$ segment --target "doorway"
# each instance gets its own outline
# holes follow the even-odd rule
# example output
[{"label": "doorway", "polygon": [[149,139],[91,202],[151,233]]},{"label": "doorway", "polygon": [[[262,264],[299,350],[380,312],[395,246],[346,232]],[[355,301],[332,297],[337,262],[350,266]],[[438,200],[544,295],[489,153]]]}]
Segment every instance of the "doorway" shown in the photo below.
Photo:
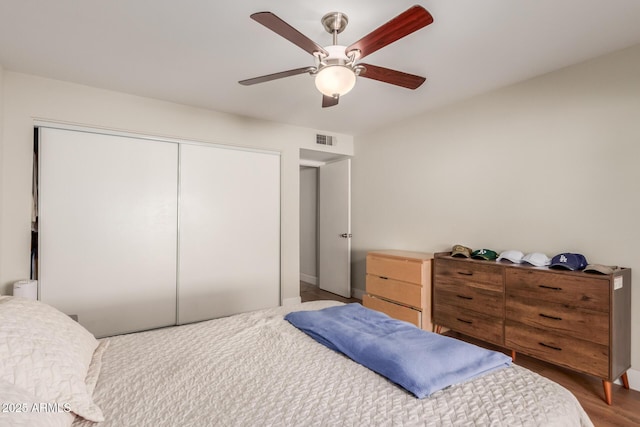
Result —
[{"label": "doorway", "polygon": [[318,256],[317,252],[318,240],[318,167],[300,165],[300,281],[311,285],[318,286]]},{"label": "doorway", "polygon": [[310,290],[309,286],[316,286],[320,289],[347,298],[351,298],[350,271],[350,160],[346,156],[326,162],[310,161],[301,160],[300,169],[300,274],[301,288]]}]

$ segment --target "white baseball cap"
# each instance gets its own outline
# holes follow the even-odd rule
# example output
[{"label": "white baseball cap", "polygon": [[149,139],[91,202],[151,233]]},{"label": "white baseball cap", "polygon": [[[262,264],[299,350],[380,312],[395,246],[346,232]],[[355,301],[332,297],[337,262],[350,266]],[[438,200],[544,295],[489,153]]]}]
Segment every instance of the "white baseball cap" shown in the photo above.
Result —
[{"label": "white baseball cap", "polygon": [[541,267],[550,265],[551,259],[544,254],[535,252],[537,253],[530,253],[526,255],[522,258],[522,262],[530,264],[536,266]]},{"label": "white baseball cap", "polygon": [[524,255],[521,251],[513,250],[508,250],[500,253],[499,258],[498,256],[497,261],[504,259],[518,264],[522,262],[522,259]]}]

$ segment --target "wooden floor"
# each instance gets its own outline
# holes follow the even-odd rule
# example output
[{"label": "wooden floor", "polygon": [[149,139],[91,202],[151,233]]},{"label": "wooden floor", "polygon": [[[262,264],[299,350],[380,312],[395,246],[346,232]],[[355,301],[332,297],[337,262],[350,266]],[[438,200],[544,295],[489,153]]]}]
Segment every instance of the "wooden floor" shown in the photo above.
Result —
[{"label": "wooden floor", "polygon": [[[559,367],[522,355],[518,354],[516,363],[527,368],[560,384],[572,392],[578,399],[596,427],[633,426],[640,426],[640,392],[632,390],[626,390],[622,386],[614,384],[612,394],[613,402],[612,406],[607,405],[603,399],[604,394],[602,384],[600,380]],[[322,290],[313,285],[301,282],[301,297],[303,302],[326,299],[344,302],[362,302],[358,299],[352,298],[348,299]],[[451,332],[449,335],[478,344],[484,344]],[[639,387],[638,383],[630,386]],[[509,355],[509,351],[503,350]]]},{"label": "wooden floor", "polygon": [[362,303],[360,299],[352,298],[346,298],[330,292],[325,291],[314,285],[300,281],[300,294],[302,302],[312,301],[319,300],[334,300],[347,303],[354,302]]}]

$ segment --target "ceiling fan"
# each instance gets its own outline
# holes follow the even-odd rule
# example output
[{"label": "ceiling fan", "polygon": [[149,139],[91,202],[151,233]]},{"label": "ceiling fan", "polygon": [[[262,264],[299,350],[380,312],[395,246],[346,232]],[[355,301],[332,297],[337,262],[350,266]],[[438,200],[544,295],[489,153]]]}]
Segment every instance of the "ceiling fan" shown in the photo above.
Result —
[{"label": "ceiling fan", "polygon": [[354,87],[357,76],[368,78],[410,89],[417,89],[427,78],[378,66],[357,62],[366,56],[432,23],[434,19],[429,12],[421,6],[415,5],[354,43],[347,47],[338,44],[337,37],[347,26],[349,17],[339,12],[332,12],[325,15],[321,20],[325,30],[333,36],[333,44],[325,47],[320,46],[271,12],[257,12],[249,17],[283,37],[315,57],[315,65],[276,73],[239,81],[243,85],[251,85],[305,73],[315,76],[315,83],[318,90],[323,94],[322,107],[329,107],[337,105],[340,97],[347,93]]}]

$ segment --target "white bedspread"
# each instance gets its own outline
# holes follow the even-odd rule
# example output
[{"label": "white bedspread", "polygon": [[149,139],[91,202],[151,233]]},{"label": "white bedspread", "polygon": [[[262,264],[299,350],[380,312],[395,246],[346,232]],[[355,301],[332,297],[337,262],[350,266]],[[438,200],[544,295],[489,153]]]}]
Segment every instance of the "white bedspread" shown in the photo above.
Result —
[{"label": "white bedspread", "polygon": [[432,426],[593,426],[573,395],[561,386],[519,366],[510,367],[436,393],[430,398],[418,399],[374,372],[319,344],[286,322],[282,317],[289,311],[316,309],[340,303],[320,301],[238,315],[206,322],[110,338],[94,397],[107,421],[96,424],[77,418],[74,427],[103,426],[323,426],[425,425]]}]

